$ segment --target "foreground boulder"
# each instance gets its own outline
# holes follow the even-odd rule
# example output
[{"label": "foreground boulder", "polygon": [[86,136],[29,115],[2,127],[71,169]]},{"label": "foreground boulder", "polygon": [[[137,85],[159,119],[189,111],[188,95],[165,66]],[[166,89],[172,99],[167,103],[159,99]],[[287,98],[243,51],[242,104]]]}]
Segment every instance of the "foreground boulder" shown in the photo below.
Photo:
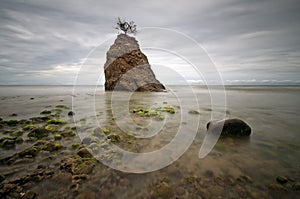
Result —
[{"label": "foreground boulder", "polygon": [[147,58],[141,51],[137,42],[134,37],[129,36],[124,34],[119,34],[113,45],[112,45],[107,53],[107,58],[106,62],[104,66],[105,78],[105,90],[111,91],[113,90],[136,91],[147,91],[160,92],[165,90],[165,88],[156,78],[151,68]]},{"label": "foreground boulder", "polygon": [[224,119],[226,120],[212,121],[208,122],[206,128],[212,132],[217,132],[221,130],[222,130],[221,135],[221,136],[226,137],[242,137],[249,136],[251,133],[251,128],[248,124],[243,121],[239,119]]}]

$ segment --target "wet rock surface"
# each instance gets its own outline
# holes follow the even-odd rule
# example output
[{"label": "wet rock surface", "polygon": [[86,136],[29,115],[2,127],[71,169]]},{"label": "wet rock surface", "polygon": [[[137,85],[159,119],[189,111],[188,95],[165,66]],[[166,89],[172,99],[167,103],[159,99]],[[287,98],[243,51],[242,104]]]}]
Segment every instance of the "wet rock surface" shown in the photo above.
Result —
[{"label": "wet rock surface", "polygon": [[151,68],[147,58],[141,51],[137,42],[134,38],[124,34],[119,34],[113,45],[112,45],[107,53],[107,60],[104,67],[105,77],[105,90],[113,90],[136,91],[151,91],[155,92],[159,91],[164,91],[165,87],[157,80]]},{"label": "wet rock surface", "polygon": [[221,131],[221,136],[224,137],[246,137],[250,135],[251,133],[251,127],[245,122],[243,120],[234,118],[235,119],[228,119],[217,121],[212,121],[208,122],[206,126],[207,130],[211,131],[212,133],[216,133]]}]

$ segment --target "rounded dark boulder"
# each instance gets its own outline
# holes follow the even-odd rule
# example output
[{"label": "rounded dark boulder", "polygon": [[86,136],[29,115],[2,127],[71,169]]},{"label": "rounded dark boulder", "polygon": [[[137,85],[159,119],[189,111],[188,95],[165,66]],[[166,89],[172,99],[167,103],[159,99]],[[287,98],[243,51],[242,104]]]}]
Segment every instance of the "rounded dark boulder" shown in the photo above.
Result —
[{"label": "rounded dark boulder", "polygon": [[221,136],[224,137],[245,137],[250,135],[251,133],[251,128],[247,123],[242,120],[235,118],[231,119],[227,119],[215,121],[211,121],[207,123],[206,128],[214,133],[219,132],[221,129]]}]

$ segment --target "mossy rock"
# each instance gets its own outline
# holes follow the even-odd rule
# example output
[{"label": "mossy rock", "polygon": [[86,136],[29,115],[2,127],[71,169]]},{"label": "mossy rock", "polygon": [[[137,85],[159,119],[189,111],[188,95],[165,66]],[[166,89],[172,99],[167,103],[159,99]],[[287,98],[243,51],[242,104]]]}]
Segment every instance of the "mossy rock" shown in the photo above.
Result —
[{"label": "mossy rock", "polygon": [[18,124],[30,124],[32,122],[30,120],[22,119],[18,121]]},{"label": "mossy rock", "polygon": [[92,158],[93,157],[91,153],[84,147],[80,149],[79,149],[77,153],[77,155],[81,157],[82,158]]},{"label": "mossy rock", "polygon": [[113,134],[111,134],[106,137],[112,141],[110,142],[120,142],[121,140],[121,139],[120,135],[119,135],[115,133]]},{"label": "mossy rock", "polygon": [[5,134],[10,134],[15,131],[13,130],[6,130],[2,133]]},{"label": "mossy rock", "polygon": [[139,115],[139,116],[150,117],[154,118],[156,120],[163,120],[165,119],[164,115],[160,114],[163,112],[169,113],[171,114],[175,114],[175,109],[172,107],[159,107],[155,109],[145,109],[139,108],[141,109],[134,109],[130,111],[133,113]]},{"label": "mossy rock", "polygon": [[90,150],[92,150],[92,152],[97,153],[99,152],[99,145],[95,143],[92,143],[89,147]]},{"label": "mossy rock", "polygon": [[51,111],[49,110],[44,110],[39,114],[51,114]]},{"label": "mossy rock", "polygon": [[111,131],[111,130],[107,128],[103,128],[102,131],[105,135],[108,135]]},{"label": "mossy rock", "polygon": [[53,120],[49,120],[48,119],[47,124],[55,124],[60,125],[68,123],[67,122],[63,120],[59,120],[51,119]]},{"label": "mossy rock", "polygon": [[37,123],[44,122],[50,120],[55,116],[53,115],[46,115],[48,116],[34,117],[30,118],[30,119],[33,123]]},{"label": "mossy rock", "polygon": [[54,132],[58,130],[59,128],[59,126],[54,124],[48,124],[50,125],[45,126],[45,130],[52,132]]},{"label": "mossy rock", "polygon": [[170,186],[167,181],[163,180],[159,180],[151,186],[151,190],[150,194],[152,197],[153,198],[173,198],[174,196],[174,191]]},{"label": "mossy rock", "polygon": [[10,121],[6,121],[6,124],[9,126],[14,126],[18,125],[18,121],[16,120],[8,120]]},{"label": "mossy rock", "polygon": [[76,132],[73,130],[65,130],[60,133],[63,137],[71,137],[76,136]]},{"label": "mossy rock", "polygon": [[58,108],[54,109],[52,109],[53,112],[57,112],[55,113],[58,114],[62,113],[62,110]]},{"label": "mossy rock", "polygon": [[23,138],[19,137],[17,137],[15,141],[16,141],[17,144],[19,144],[23,143],[24,139],[23,141]]},{"label": "mossy rock", "polygon": [[39,148],[35,146],[28,148],[19,153],[19,157],[23,158],[24,157],[30,155],[28,156],[33,156],[33,157],[37,155],[39,151]]},{"label": "mossy rock", "polygon": [[165,107],[157,109],[162,112],[169,112],[167,113],[175,114],[175,109],[172,107]]},{"label": "mossy rock", "polygon": [[13,137],[17,137],[23,135],[23,132],[18,130],[12,132],[9,134]]},{"label": "mossy rock", "polygon": [[46,143],[40,148],[45,151],[50,151],[50,152],[59,150],[63,148],[64,147],[60,144],[52,142],[48,142]]},{"label": "mossy rock", "polygon": [[47,137],[48,135],[48,131],[45,129],[41,127],[39,127],[34,129],[33,129],[29,132],[27,136],[31,138],[36,138],[41,139],[39,138]]},{"label": "mossy rock", "polygon": [[9,149],[14,148],[16,143],[16,138],[6,137],[2,137],[0,140],[0,148]]},{"label": "mossy rock", "polygon": [[54,135],[54,139],[57,140],[58,140],[62,139],[62,135],[57,133],[57,134]]},{"label": "mossy rock", "polygon": [[35,125],[30,124],[25,126],[24,125],[23,130],[28,131],[26,130],[31,130],[37,127],[33,126]]},{"label": "mossy rock", "polygon": [[153,118],[158,121],[163,120],[166,118],[162,115],[159,115]]},{"label": "mossy rock", "polygon": [[57,105],[56,108],[70,109],[68,106],[64,105]]},{"label": "mossy rock", "polygon": [[188,113],[198,115],[200,114],[200,112],[196,110],[189,110]]},{"label": "mossy rock", "polygon": [[73,143],[72,146],[72,148],[77,148],[81,145],[78,143]]}]

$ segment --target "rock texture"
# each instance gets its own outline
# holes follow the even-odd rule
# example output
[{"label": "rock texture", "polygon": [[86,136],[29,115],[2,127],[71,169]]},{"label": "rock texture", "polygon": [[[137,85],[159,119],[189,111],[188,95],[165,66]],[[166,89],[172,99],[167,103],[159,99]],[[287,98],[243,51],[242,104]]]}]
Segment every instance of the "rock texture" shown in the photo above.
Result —
[{"label": "rock texture", "polygon": [[[249,136],[251,133],[251,128],[248,124],[243,121],[239,119],[233,118],[235,119],[229,119],[217,121],[211,121],[208,123],[207,124],[206,128],[214,132],[214,130],[218,131],[221,127],[222,129],[221,136],[226,137],[242,137]],[[223,124],[223,128],[222,126]]]},{"label": "rock texture", "polygon": [[113,45],[112,45],[107,53],[107,60],[104,66],[105,78],[105,89],[110,91],[114,90],[135,91],[150,91],[157,92],[164,91],[165,87],[156,79],[155,75],[152,70],[147,58],[141,51],[137,42],[134,37],[129,36],[124,34],[119,34]]}]

